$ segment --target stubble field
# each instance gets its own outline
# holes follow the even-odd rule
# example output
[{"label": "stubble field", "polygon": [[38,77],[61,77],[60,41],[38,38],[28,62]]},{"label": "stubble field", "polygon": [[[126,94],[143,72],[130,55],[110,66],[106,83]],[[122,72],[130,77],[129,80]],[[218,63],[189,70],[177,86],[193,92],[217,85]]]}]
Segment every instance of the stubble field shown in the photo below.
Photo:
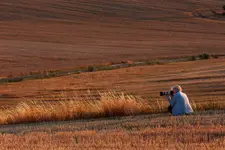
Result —
[{"label": "stubble field", "polygon": [[53,103],[58,99],[67,100],[76,97],[76,99],[97,100],[99,99],[99,92],[106,92],[110,90],[114,90],[118,92],[123,92],[127,94],[137,95],[147,99],[150,101],[165,101],[163,98],[159,97],[159,91],[169,91],[170,87],[179,83],[183,88],[185,93],[187,93],[191,101],[201,104],[208,103],[224,103],[224,99],[225,91],[224,92],[225,63],[224,58],[217,59],[203,60],[183,62],[174,62],[165,64],[141,66],[131,67],[112,70],[83,73],[52,78],[32,80],[26,80],[22,82],[1,84],[0,87],[2,94],[0,98],[1,106],[13,106],[21,101],[39,100],[52,102]]},{"label": "stubble field", "polygon": [[[143,0],[137,1],[122,0],[118,1],[93,0],[87,1],[83,0],[71,1],[58,0],[54,1],[47,0],[31,1],[2,0],[0,6],[0,78],[24,76],[35,73],[47,73],[54,70],[60,71],[71,70],[85,66],[95,66],[102,64],[106,66],[123,62],[138,63],[145,61],[160,60],[165,62],[109,70],[93,72],[70,73],[64,76],[39,79],[25,79],[20,82],[0,82],[0,149],[150,149],[210,149],[221,150],[225,149],[225,89],[225,52],[225,37],[224,18],[212,16],[211,10],[221,8],[225,3],[220,0],[213,0],[197,1],[193,0],[181,1],[174,0],[166,1]],[[192,115],[176,117],[172,117],[169,113],[165,113],[168,102],[163,98],[158,96],[160,91],[168,91],[170,87],[177,84],[181,85],[188,96],[195,111]],[[221,56],[203,60],[183,60],[183,57],[197,55],[204,52]],[[103,94],[111,91],[112,95]],[[119,117],[126,115],[132,116]]]},{"label": "stubble field", "polygon": [[0,129],[0,141],[1,149],[78,149],[124,149],[128,150],[133,149],[184,149],[222,150],[225,149],[225,127],[224,129],[225,121],[224,110],[222,111],[208,111],[189,116],[173,117],[168,114],[162,114],[148,115],[124,117],[107,119],[95,119],[78,121],[58,122],[23,125],[14,125],[2,126]]}]

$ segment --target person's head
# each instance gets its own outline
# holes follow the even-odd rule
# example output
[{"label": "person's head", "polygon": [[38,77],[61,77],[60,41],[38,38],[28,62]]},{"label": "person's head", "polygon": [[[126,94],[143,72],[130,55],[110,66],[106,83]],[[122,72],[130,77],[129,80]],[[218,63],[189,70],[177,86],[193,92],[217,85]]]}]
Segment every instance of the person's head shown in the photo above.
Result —
[{"label": "person's head", "polygon": [[177,92],[182,92],[182,90],[181,86],[177,85],[176,85],[172,87],[171,90],[171,92],[172,90],[174,94],[179,93]]}]

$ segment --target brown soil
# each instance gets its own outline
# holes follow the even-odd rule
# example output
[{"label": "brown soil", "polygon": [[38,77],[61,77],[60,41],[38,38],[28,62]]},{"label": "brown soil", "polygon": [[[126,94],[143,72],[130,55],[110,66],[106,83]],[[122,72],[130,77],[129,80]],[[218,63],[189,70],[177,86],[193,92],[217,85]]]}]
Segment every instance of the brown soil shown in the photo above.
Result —
[{"label": "brown soil", "polygon": [[134,1],[122,0],[118,1],[92,0],[86,1],[82,0],[74,1],[56,0],[58,1],[44,0],[24,0],[20,1],[14,0],[2,0],[0,8],[0,76],[5,76],[18,75],[34,71],[43,70],[68,69],[83,65],[131,60],[154,59],[160,57],[166,57],[198,54],[202,52],[215,53],[224,53],[225,41],[225,31],[224,24],[220,22],[210,22],[188,15],[197,9],[221,8],[223,2],[219,0],[197,1],[190,0],[184,1],[171,0],[165,1],[142,0],[138,1]]}]

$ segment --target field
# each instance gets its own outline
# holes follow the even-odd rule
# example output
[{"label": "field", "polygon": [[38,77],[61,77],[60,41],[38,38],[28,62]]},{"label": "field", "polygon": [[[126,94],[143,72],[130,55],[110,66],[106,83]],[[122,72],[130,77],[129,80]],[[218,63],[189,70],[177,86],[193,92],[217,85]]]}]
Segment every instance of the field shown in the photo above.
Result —
[{"label": "field", "polygon": [[[225,16],[215,15],[215,11],[220,12],[224,4],[223,0],[207,0],[203,1],[187,0],[167,0],[163,1],[143,0],[115,0],[111,1],[99,0],[79,0],[73,1],[57,0],[53,1],[49,0],[2,0],[0,6],[0,143],[0,149],[128,149],[210,149],[221,150],[225,149],[225,31],[224,24]],[[159,96],[159,91],[168,91],[170,87],[177,84],[181,85],[184,91],[188,96],[195,112],[191,115],[175,117],[167,112],[168,102],[165,98]]]},{"label": "field", "polygon": [[98,100],[99,96],[98,92],[105,92],[109,90],[115,90],[119,92],[124,92],[127,94],[131,94],[143,97],[151,101],[165,101],[164,99],[159,97],[159,91],[168,91],[172,85],[180,84],[188,95],[191,101],[201,104],[207,102],[224,103],[225,90],[224,92],[225,61],[224,57],[219,59],[200,60],[196,61],[178,62],[165,64],[130,67],[106,71],[101,71],[69,75],[61,77],[33,80],[26,80],[22,82],[3,84],[0,85],[0,91],[2,91],[1,101],[1,106],[12,106],[21,101],[37,100],[41,100],[53,102],[53,103],[58,99],[66,100],[75,97],[78,99],[87,99]]},{"label": "field", "polygon": [[0,141],[1,149],[128,149],[126,150],[133,149],[204,149],[221,150],[225,149],[225,127],[224,129],[225,121],[224,110],[222,111],[208,111],[197,114],[191,116],[173,117],[168,114],[164,114],[146,115],[125,117],[106,119],[96,119],[77,121],[71,121],[65,122],[22,125],[16,125],[4,126],[0,128]]},{"label": "field", "polygon": [[[21,101],[28,102],[31,100],[36,102],[38,108],[39,102],[47,102],[44,111],[49,112],[54,110],[47,107],[49,106],[54,107],[55,104],[60,104],[58,101],[62,102],[62,109],[56,105],[60,109],[55,112],[59,113],[57,118],[42,116],[38,119],[33,119],[36,114],[33,114],[29,107],[18,105],[19,111],[15,111],[15,123],[28,122],[33,122],[44,119],[42,120],[67,120],[66,111],[65,105],[68,100],[72,100],[98,101],[99,97],[98,92],[106,92],[112,88],[117,92],[124,92],[128,94],[139,95],[152,104],[154,109],[147,114],[143,115],[134,115],[127,117],[101,118],[101,115],[94,116],[93,112],[90,116],[98,117],[100,119],[83,119],[75,121],[53,122],[32,124],[10,125],[2,125],[0,128],[0,134],[2,149],[104,149],[149,149],[149,147],[156,149],[221,149],[225,149],[225,134],[224,89],[224,72],[225,62],[223,57],[218,59],[202,60],[153,65],[125,68],[107,71],[101,71],[89,73],[83,73],[48,79],[30,80],[26,80],[22,82],[2,84],[0,89],[5,92],[1,99],[1,106],[12,108]],[[162,113],[167,105],[167,101],[163,98],[158,97],[159,91],[167,91],[170,86],[178,83],[182,86],[189,97],[193,106],[198,108],[194,114],[190,116],[174,117],[167,113]],[[122,109],[126,109],[124,106],[130,107],[130,102],[122,105]],[[71,103],[76,109],[76,103]],[[81,118],[85,118],[80,111]],[[84,109],[88,109],[87,112],[89,107],[85,105]],[[131,106],[136,111],[136,106]],[[117,115],[127,115],[122,113]],[[73,116],[72,118],[78,118]]]},{"label": "field", "polygon": [[47,70],[55,70],[70,69],[79,66],[98,64],[109,62],[117,62],[129,60],[138,60],[190,55],[195,55],[203,52],[220,54],[224,54],[225,40],[225,33],[224,22],[220,20],[215,20],[193,16],[192,13],[200,10],[204,10],[204,14],[212,9],[221,9],[225,2],[219,0],[208,0],[204,1],[186,0],[155,1],[151,0],[130,1],[126,0],[116,1],[94,0],[84,1],[86,0],[69,1],[59,0],[55,1],[47,0],[24,0],[20,1],[14,0],[2,0],[0,7],[0,69],[1,67],[0,76],[4,77],[9,76],[15,76],[32,72]]}]

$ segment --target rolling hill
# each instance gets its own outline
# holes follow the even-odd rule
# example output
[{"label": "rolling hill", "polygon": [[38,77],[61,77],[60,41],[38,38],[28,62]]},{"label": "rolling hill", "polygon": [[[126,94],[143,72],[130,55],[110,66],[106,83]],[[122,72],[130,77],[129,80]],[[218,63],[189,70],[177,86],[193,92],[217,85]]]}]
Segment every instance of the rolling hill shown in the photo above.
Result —
[{"label": "rolling hill", "polygon": [[0,76],[16,76],[36,71],[69,69],[74,67],[112,62],[118,62],[128,60],[134,60],[153,59],[197,54],[204,52],[219,54],[223,54],[225,45],[225,30],[223,21],[212,20],[205,18],[201,18],[191,15],[197,10],[208,10],[221,8],[224,2],[221,0],[208,0],[204,1],[188,0],[165,0],[161,1],[151,0],[115,0],[111,1],[99,0],[78,0],[74,1],[68,0],[23,0],[19,1],[15,0],[2,0],[0,7]]}]

